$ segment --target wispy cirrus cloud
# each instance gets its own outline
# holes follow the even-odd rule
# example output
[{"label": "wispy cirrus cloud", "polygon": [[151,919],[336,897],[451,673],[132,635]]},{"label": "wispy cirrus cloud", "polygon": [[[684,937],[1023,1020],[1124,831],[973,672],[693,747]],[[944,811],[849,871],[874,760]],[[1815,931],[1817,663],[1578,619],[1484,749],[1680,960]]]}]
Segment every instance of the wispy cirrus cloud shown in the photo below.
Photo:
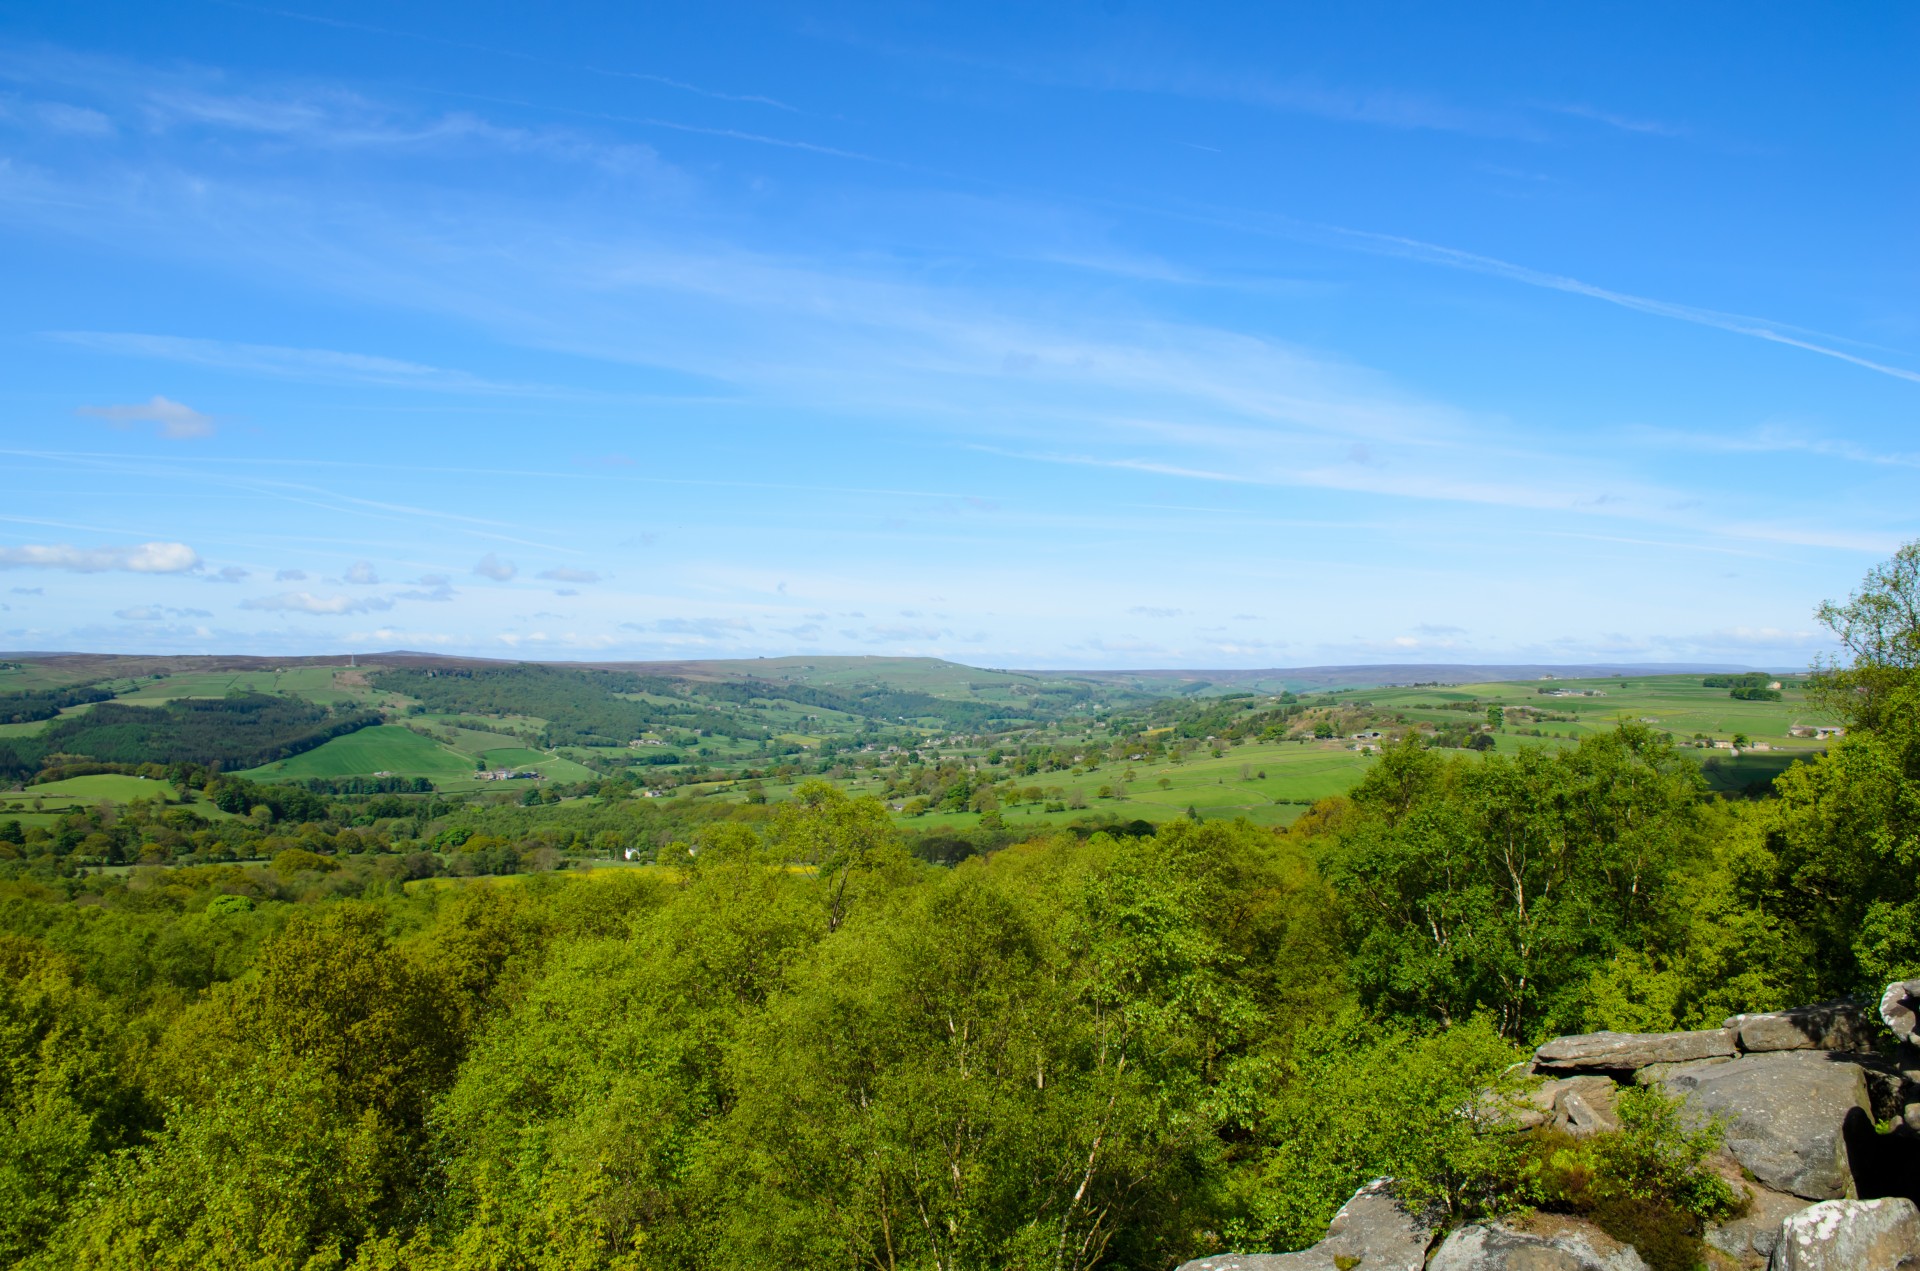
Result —
[{"label": "wispy cirrus cloud", "polygon": [[103,138],[112,136],[118,131],[111,118],[101,111],[54,100],[25,101],[0,97],[0,121],[69,137]]},{"label": "wispy cirrus cloud", "polygon": [[755,628],[752,623],[742,618],[714,617],[689,618],[671,617],[643,623],[628,622],[619,624],[621,629],[642,633],[690,636],[696,636],[711,639],[752,634]]},{"label": "wispy cirrus cloud", "polygon": [[1564,103],[1542,103],[1541,108],[1551,112],[1597,122],[1618,130],[1638,134],[1674,138],[1687,136],[1690,132],[1687,128],[1644,117],[1636,117],[1580,103]]},{"label": "wispy cirrus cloud", "polygon": [[1804,454],[1881,467],[1920,468],[1920,453],[1877,450],[1847,439],[1817,436],[1780,426],[1770,426],[1744,433],[1712,434],[1653,428],[1636,428],[1631,431],[1636,439],[1655,445],[1705,453],[1734,454]]},{"label": "wispy cirrus cloud", "polygon": [[239,7],[288,20],[368,33],[403,41],[426,43],[567,70],[650,83],[714,100],[759,105],[791,113],[805,113],[798,107],[767,95],[717,89],[654,73],[571,62],[533,54],[523,49],[512,49],[435,34],[348,20],[334,16],[240,4],[235,0],[225,0]]},{"label": "wispy cirrus cloud", "polygon": [[[570,393],[565,389],[490,380],[463,372],[389,357],[317,348],[305,348],[142,333],[71,331],[50,331],[41,334],[60,342],[111,355],[141,357],[248,374],[317,382],[355,384],[429,392],[486,395],[543,396]],[[204,436],[212,431],[208,418],[158,396],[152,402],[135,406],[82,408],[80,412],[114,422],[151,421],[164,424],[189,417],[204,423],[200,431],[168,432],[168,436]]]},{"label": "wispy cirrus cloud", "polygon": [[1818,341],[1842,339],[1766,319],[1671,302],[1618,291],[1573,278],[1495,258],[1398,235],[1324,226],[1326,232],[1382,252],[1505,279],[1529,286],[1578,295],[1639,312],[1716,329],[1814,353],[1898,379],[1920,383],[1919,371],[1868,358]]},{"label": "wispy cirrus cloud", "polygon": [[565,567],[557,567],[541,571],[536,575],[539,579],[577,584],[589,584],[601,581],[602,577],[597,571]]}]

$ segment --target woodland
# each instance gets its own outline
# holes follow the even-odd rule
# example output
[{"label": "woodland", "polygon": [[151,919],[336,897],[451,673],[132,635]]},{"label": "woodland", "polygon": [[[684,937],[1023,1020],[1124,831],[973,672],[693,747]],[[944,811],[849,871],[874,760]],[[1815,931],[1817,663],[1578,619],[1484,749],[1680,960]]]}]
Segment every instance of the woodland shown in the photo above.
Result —
[{"label": "woodland", "polygon": [[[1357,785],[1280,827],[1193,816],[1152,825],[1004,830],[943,865],[874,798],[809,778],[778,802],[639,807],[641,800],[477,805],[452,835],[435,794],[262,783],[132,750],[213,812],[159,802],[67,818],[36,857],[15,823],[0,888],[0,1267],[693,1270],[751,1265],[805,1268],[1168,1268],[1211,1251],[1303,1248],[1361,1183],[1391,1174],[1410,1199],[1453,1223],[1527,1204],[1576,1210],[1643,1241],[1661,1267],[1688,1267],[1701,1224],[1729,1202],[1698,1168],[1713,1132],[1683,1127],[1653,1094],[1629,1099],[1620,1131],[1576,1147],[1475,1114],[1529,1047],[1557,1033],[1713,1026],[1729,1014],[1858,995],[1920,970],[1920,542],[1819,614],[1844,652],[1809,681],[1846,732],[1752,798],[1721,797],[1672,737],[1631,721],[1568,745],[1482,754],[1409,735],[1388,743]],[[559,869],[585,844],[646,843],[645,866]],[[72,867],[149,841],[180,850],[115,872]],[[405,684],[467,710],[485,677]],[[340,721],[324,712],[263,727],[260,749]],[[901,713],[899,700],[842,695],[818,708]],[[194,723],[148,710],[153,748]],[[601,725],[584,705],[564,726],[591,734]],[[223,842],[271,865],[214,859]],[[119,728],[105,701],[77,719]]]}]

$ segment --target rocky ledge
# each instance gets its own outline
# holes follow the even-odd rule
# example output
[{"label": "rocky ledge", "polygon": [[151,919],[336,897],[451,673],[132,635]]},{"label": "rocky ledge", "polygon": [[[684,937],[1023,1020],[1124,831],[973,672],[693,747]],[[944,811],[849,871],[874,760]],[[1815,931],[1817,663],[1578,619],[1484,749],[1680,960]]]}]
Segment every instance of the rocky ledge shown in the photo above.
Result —
[{"label": "rocky ledge", "polygon": [[[1655,1086],[1682,1102],[1683,1116],[1721,1120],[1725,1153],[1710,1164],[1749,1201],[1744,1214],[1707,1230],[1717,1267],[1775,1271],[1920,1271],[1920,1069],[1920,980],[1890,984],[1876,1011],[1861,1002],[1842,1001],[1729,1018],[1720,1028],[1657,1034],[1599,1033],[1553,1039],[1536,1050],[1529,1068],[1540,1083],[1527,1093],[1516,1120],[1520,1129],[1551,1125],[1579,1137],[1618,1129],[1614,1098],[1624,1085]],[[1390,1180],[1376,1180],[1354,1196],[1335,1219],[1325,1239],[1306,1250],[1283,1254],[1219,1255],[1186,1263],[1185,1271],[1646,1271],[1640,1253],[1580,1219],[1539,1213],[1458,1227],[1437,1242],[1435,1226],[1399,1205]]]}]

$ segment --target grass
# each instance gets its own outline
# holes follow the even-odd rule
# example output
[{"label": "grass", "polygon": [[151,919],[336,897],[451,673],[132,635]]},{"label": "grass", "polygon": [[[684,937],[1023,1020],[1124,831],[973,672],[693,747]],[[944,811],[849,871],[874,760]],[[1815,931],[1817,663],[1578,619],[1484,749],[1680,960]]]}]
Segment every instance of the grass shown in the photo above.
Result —
[{"label": "grass", "polygon": [[[1553,681],[1549,686],[1537,681],[1459,685],[1445,687],[1355,690],[1338,696],[1354,702],[1370,702],[1376,709],[1404,713],[1408,719],[1437,723],[1475,719],[1471,713],[1444,709],[1444,703],[1477,701],[1505,706],[1525,706],[1574,719],[1539,723],[1541,730],[1583,736],[1613,728],[1618,722],[1649,720],[1652,726],[1685,739],[1700,733],[1721,740],[1742,732],[1757,741],[1813,747],[1787,735],[1794,724],[1831,723],[1798,688],[1787,688],[1781,702],[1753,702],[1731,699],[1726,688],[1704,689],[1699,675],[1618,677]],[[1537,691],[1544,686],[1560,689],[1600,691],[1603,697],[1548,697]]]},{"label": "grass", "polygon": [[372,696],[371,691],[350,681],[342,684],[342,673],[350,670],[344,666],[301,666],[279,669],[248,671],[179,672],[160,680],[147,680],[118,699],[133,704],[158,703],[185,698],[217,698],[235,690],[296,696],[322,704],[365,701]]},{"label": "grass", "polygon": [[406,777],[425,777],[437,783],[472,779],[473,759],[398,725],[378,725],[335,738],[312,750],[241,773],[249,779],[263,781],[364,776],[383,771]]},{"label": "grass", "polygon": [[[104,800],[122,805],[141,799],[177,804],[181,802],[178,789],[165,782],[118,774],[95,774],[32,786],[21,791],[0,793],[0,820],[19,819],[23,825],[51,826],[59,814],[75,808],[90,807]],[[190,807],[199,815],[211,821],[229,816],[211,803],[196,796]]]},{"label": "grass", "polygon": [[531,769],[539,772],[550,781],[575,782],[597,779],[598,774],[578,763],[560,756],[523,747],[511,746],[486,750],[478,756],[491,768]]},{"label": "grass", "polygon": [[[1035,785],[1044,792],[1041,805],[1025,804],[1001,809],[1005,822],[1014,829],[1067,823],[1093,814],[1110,813],[1123,821],[1137,819],[1159,822],[1184,815],[1191,805],[1204,817],[1246,818],[1258,824],[1290,824],[1312,800],[1348,791],[1364,774],[1373,757],[1347,749],[1344,742],[1268,743],[1225,747],[1219,760],[1205,754],[1181,764],[1109,763],[1079,776],[1069,772],[1038,773],[1018,780],[1022,789]],[[900,823],[922,829],[972,827],[981,819],[977,813],[931,812],[915,817],[896,815]],[[869,776],[837,783],[854,795],[881,794],[881,781]],[[791,797],[792,786],[767,780],[762,786],[770,803]],[[1048,813],[1045,803],[1073,803],[1076,792],[1086,806]],[[1099,798],[1099,789],[1124,783],[1126,794],[1120,797]],[[740,789],[714,786],[718,798],[744,798]],[[1240,775],[1243,764],[1250,770],[1250,779]]]},{"label": "grass", "polygon": [[8,661],[0,669],[0,693],[15,693],[63,687],[92,677],[78,669],[34,662],[19,663]]}]

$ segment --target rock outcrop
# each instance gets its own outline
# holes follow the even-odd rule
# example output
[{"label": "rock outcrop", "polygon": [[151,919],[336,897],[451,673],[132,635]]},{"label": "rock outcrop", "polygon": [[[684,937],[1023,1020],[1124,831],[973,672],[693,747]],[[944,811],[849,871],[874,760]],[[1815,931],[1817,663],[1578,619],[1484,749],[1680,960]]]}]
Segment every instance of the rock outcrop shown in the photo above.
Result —
[{"label": "rock outcrop", "polygon": [[1509,1107],[1490,1097],[1482,1113],[1489,1118],[1509,1115],[1515,1118],[1518,1130],[1550,1125],[1579,1137],[1619,1128],[1615,1105],[1618,1086],[1611,1078],[1595,1075],[1584,1075],[1545,1081],[1535,1090],[1527,1093],[1517,1107]]},{"label": "rock outcrop", "polygon": [[1668,1072],[1658,1085],[1669,1094],[1681,1097],[1697,1120],[1718,1115],[1725,1128],[1725,1148],[1766,1187],[1819,1201],[1852,1195],[1853,1183],[1845,1136],[1850,1117],[1871,1123],[1871,1110],[1863,1068],[1821,1052],[1784,1051],[1744,1056],[1718,1065],[1683,1065]]},{"label": "rock outcrop", "polygon": [[1380,1179],[1359,1190],[1335,1216],[1324,1239],[1306,1250],[1279,1254],[1223,1254],[1184,1263],[1179,1271],[1359,1271],[1422,1271],[1434,1227],[1402,1206],[1393,1194],[1391,1180]]},{"label": "rock outcrop", "polygon": [[[1722,1126],[1724,1149],[1707,1163],[1749,1200],[1744,1213],[1706,1230],[1718,1267],[1803,1271],[1920,1271],[1920,1211],[1908,1197],[1920,1186],[1920,980],[1890,984],[1879,1005],[1879,1020],[1860,1002],[1844,1001],[1731,1017],[1721,1028],[1649,1034],[1606,1032],[1556,1038],[1537,1048],[1529,1070],[1542,1080],[1520,1096],[1490,1090],[1462,1113],[1488,1134],[1550,1127],[1580,1137],[1618,1130],[1617,1093],[1624,1082],[1653,1087],[1682,1101],[1682,1118],[1697,1125],[1712,1117]],[[1473,1224],[1453,1230],[1429,1257],[1433,1228],[1396,1202],[1389,1183],[1382,1179],[1355,1194],[1316,1246],[1289,1254],[1220,1255],[1186,1263],[1185,1271],[1646,1271],[1639,1252],[1580,1219],[1540,1213]],[[1897,1056],[1888,1061],[1888,1029],[1900,1041]]]},{"label": "rock outcrop", "polygon": [[1528,1219],[1463,1226],[1450,1234],[1428,1263],[1428,1271],[1648,1271],[1647,1264],[1631,1246],[1620,1243],[1587,1222],[1556,1215],[1536,1215]]},{"label": "rock outcrop", "polygon": [[1867,1054],[1873,1050],[1881,1027],[1863,1004],[1852,1001],[1836,1001],[1775,1012],[1737,1015],[1725,1021],[1724,1028],[1734,1034],[1738,1048],[1743,1054],[1793,1050],[1819,1050]]},{"label": "rock outcrop", "polygon": [[1883,994],[1879,1008],[1881,1019],[1897,1038],[1904,1042],[1911,1042],[1920,1023],[1920,979],[1891,983]]},{"label": "rock outcrop", "polygon": [[1902,1197],[1876,1200],[1837,1200],[1816,1204],[1784,1219],[1769,1266],[1770,1271],[1913,1271],[1920,1266],[1920,1214],[1913,1202]]},{"label": "rock outcrop", "polygon": [[1749,1203],[1746,1213],[1725,1222],[1710,1225],[1705,1234],[1706,1242],[1744,1267],[1757,1268],[1765,1266],[1776,1248],[1783,1222],[1789,1217],[1807,1208],[1815,1202],[1753,1184],[1744,1185]]},{"label": "rock outcrop", "polygon": [[1683,1063],[1715,1057],[1730,1057],[1738,1053],[1734,1034],[1726,1029],[1648,1034],[1605,1032],[1557,1038],[1537,1048],[1532,1066],[1535,1073],[1558,1076],[1585,1073],[1626,1073],[1659,1063]]}]

